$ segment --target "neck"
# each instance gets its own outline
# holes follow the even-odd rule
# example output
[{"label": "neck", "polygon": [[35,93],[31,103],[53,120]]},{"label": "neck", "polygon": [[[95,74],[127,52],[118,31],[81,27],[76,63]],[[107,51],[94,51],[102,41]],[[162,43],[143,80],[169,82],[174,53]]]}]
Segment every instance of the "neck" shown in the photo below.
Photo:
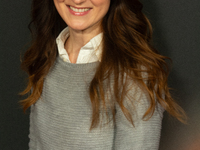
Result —
[{"label": "neck", "polygon": [[69,37],[65,43],[65,48],[69,56],[69,58],[71,62],[72,63],[76,63],[76,61],[78,57],[79,52],[81,48],[82,47],[87,43],[94,37],[100,33],[101,33],[100,27],[93,27],[93,29],[89,28],[90,29],[80,30],[75,30],[69,27],[68,26],[69,30]]}]

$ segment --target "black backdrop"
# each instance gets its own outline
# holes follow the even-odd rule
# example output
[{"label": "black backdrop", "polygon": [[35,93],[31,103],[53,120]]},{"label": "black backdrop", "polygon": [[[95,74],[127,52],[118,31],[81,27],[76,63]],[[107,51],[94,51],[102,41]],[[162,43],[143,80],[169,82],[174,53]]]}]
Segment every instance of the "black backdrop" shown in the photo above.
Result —
[{"label": "black backdrop", "polygon": [[[174,97],[187,113],[189,117],[189,125],[184,125],[175,120],[169,121],[167,113],[165,111],[164,116],[159,150],[200,150],[200,66],[200,6],[200,0],[182,0],[178,1],[154,0],[142,0],[144,7],[144,13],[148,16],[152,23],[154,31],[154,41],[156,48],[158,48],[161,54],[171,57],[173,61],[173,68],[169,78],[169,85],[175,89],[172,93]],[[22,110],[17,103],[21,98],[17,95],[25,86],[25,74],[20,69],[20,53],[28,46],[26,46],[30,40],[29,32],[27,28],[30,18],[29,19],[30,9],[30,1],[20,0],[14,1],[0,0],[0,57],[0,139],[0,150],[28,150],[29,118],[29,113],[27,110],[27,114],[23,114]]]}]

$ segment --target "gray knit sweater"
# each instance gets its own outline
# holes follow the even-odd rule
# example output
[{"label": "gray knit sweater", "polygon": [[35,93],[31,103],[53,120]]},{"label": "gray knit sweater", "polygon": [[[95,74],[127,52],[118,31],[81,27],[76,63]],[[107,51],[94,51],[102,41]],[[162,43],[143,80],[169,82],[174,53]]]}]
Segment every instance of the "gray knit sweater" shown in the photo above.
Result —
[{"label": "gray knit sweater", "polygon": [[125,105],[129,111],[133,113],[134,128],[126,118],[118,105],[116,105],[116,126],[112,126],[112,122],[108,125],[100,129],[100,127],[89,132],[89,128],[91,124],[91,116],[92,110],[88,90],[89,85],[94,75],[98,62],[83,64],[74,64],[63,62],[63,60],[58,57],[54,65],[45,79],[42,95],[40,99],[35,104],[31,106],[30,123],[30,132],[29,136],[30,140],[29,145],[29,150],[158,150],[159,144],[161,126],[164,109],[158,104],[152,118],[147,121],[143,121],[142,117],[149,105],[148,95],[137,86],[136,86],[130,90],[129,94],[133,96],[135,109],[129,109],[129,105],[128,100],[125,99]]}]

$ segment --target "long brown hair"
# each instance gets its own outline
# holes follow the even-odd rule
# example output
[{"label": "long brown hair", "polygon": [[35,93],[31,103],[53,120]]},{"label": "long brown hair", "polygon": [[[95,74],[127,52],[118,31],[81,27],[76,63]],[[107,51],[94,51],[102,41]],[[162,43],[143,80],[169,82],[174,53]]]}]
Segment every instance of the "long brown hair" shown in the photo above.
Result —
[{"label": "long brown hair", "polygon": [[[108,82],[108,91],[112,91],[114,97],[113,102],[119,105],[127,119],[134,125],[131,115],[124,105],[124,101],[129,89],[129,81],[136,81],[141,87],[147,91],[150,98],[150,105],[143,117],[143,119],[149,116],[146,120],[147,120],[152,116],[156,106],[156,100],[170,114],[185,124],[187,117],[184,111],[173,99],[170,94],[167,80],[169,72],[169,68],[165,60],[170,58],[160,55],[158,52],[151,44],[152,32],[152,28],[150,22],[142,12],[143,5],[137,0],[111,0],[110,7],[105,17],[103,18],[102,25],[103,38],[102,43],[102,58],[94,77],[90,84],[89,90],[93,113],[92,114],[92,120],[90,130],[98,126],[100,119],[100,106],[102,101],[104,109],[108,104],[106,99],[105,86],[103,83]],[[57,56],[57,48],[55,40],[58,35],[66,26],[66,25],[58,13],[54,5],[52,0],[33,0],[32,7],[32,19],[29,25],[32,35],[32,44],[25,54],[21,65],[23,70],[27,72],[29,76],[29,81],[26,89],[21,93],[24,95],[30,93],[27,99],[20,101],[24,111],[37,101],[40,97],[42,93],[44,79],[55,60]],[[115,108],[112,104],[110,108],[112,113],[114,123],[115,121]],[[110,84],[112,76],[114,79],[114,83]]]}]

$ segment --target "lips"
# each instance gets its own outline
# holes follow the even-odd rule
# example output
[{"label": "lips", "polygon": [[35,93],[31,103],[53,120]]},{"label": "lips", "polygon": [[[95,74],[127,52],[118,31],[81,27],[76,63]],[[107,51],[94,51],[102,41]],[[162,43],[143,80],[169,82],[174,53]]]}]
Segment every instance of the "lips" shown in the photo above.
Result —
[{"label": "lips", "polygon": [[75,15],[76,16],[82,16],[88,14],[90,12],[91,8],[87,7],[76,7],[68,5],[69,6],[67,6],[71,14]]},{"label": "lips", "polygon": [[80,8],[69,6],[70,9],[76,12],[84,12],[89,10],[89,8]]}]

